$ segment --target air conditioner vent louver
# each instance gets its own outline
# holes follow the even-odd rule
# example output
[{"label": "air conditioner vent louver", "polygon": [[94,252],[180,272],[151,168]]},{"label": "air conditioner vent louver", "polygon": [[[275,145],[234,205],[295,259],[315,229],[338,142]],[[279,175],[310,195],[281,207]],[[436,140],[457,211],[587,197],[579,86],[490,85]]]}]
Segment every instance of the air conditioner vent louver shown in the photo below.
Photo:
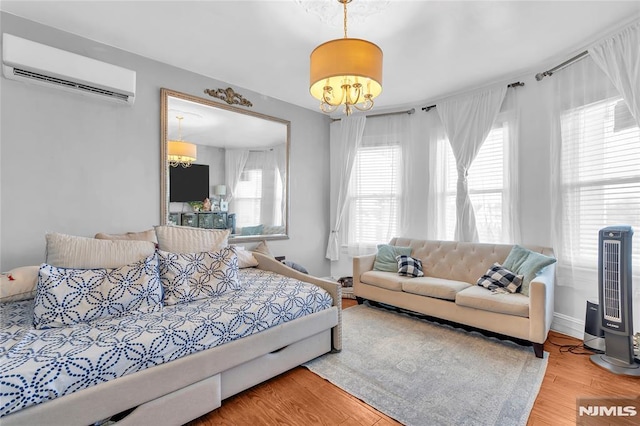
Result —
[{"label": "air conditioner vent louver", "polygon": [[13,73],[14,75],[52,84],[63,86],[96,94],[112,98],[116,98],[126,102],[128,100],[128,96],[111,91],[77,83],[70,81],[20,69],[13,68]]},{"label": "air conditioner vent louver", "polygon": [[603,243],[603,265],[602,280],[604,301],[603,305],[604,313],[603,311],[604,318],[611,321],[622,322],[621,309],[620,250],[620,241],[615,241],[605,240]]},{"label": "air conditioner vent louver", "polygon": [[119,66],[15,36],[7,33],[2,33],[2,66],[3,74],[7,79],[56,88],[66,91],[95,97],[105,100],[132,105],[135,101],[136,89],[136,72]]}]

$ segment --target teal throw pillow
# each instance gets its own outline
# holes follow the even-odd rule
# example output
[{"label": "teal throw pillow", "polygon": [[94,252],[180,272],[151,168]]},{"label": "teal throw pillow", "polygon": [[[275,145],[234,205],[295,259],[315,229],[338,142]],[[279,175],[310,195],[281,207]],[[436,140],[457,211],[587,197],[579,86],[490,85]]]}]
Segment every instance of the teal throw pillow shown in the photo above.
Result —
[{"label": "teal throw pillow", "polygon": [[377,246],[378,250],[376,256],[373,269],[379,271],[393,272],[398,273],[398,264],[396,257],[401,255],[410,256],[411,254],[411,247],[406,247],[394,246],[386,244],[381,244]]},{"label": "teal throw pillow", "polygon": [[531,251],[518,245],[515,245],[506,259],[502,266],[507,269],[518,275],[523,275],[524,277],[521,287],[521,293],[529,297],[529,287],[530,283],[543,268],[556,262],[555,258]]},{"label": "teal throw pillow", "polygon": [[261,225],[242,227],[241,231],[241,235],[243,236],[250,235],[259,235],[263,234],[264,224],[259,224]]}]

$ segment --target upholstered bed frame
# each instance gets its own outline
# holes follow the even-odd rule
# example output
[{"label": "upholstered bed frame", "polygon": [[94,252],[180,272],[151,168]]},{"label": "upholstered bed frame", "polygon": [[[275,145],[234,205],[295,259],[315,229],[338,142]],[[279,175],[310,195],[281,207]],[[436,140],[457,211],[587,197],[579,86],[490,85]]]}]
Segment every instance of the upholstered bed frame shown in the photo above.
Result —
[{"label": "upholstered bed frame", "polygon": [[132,409],[128,414],[116,423],[123,425],[181,425],[221,406],[222,400],[264,381],[327,352],[341,350],[341,288],[339,284],[300,273],[267,256],[255,253],[259,269],[271,271],[317,285],[327,291],[333,297],[333,306],[328,309],[279,325],[249,336],[157,366],[125,376],[40,404],[26,408],[1,418],[0,423],[4,426],[44,424],[51,425],[87,425]]}]

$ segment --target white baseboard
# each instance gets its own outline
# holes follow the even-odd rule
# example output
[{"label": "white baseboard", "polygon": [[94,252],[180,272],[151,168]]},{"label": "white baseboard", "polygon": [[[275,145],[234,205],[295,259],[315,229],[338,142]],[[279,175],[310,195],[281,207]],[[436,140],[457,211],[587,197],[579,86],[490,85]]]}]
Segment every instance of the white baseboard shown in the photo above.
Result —
[{"label": "white baseboard", "polygon": [[584,321],[562,314],[558,313],[554,313],[553,320],[552,319],[551,329],[555,331],[576,338],[583,340],[584,336],[584,329],[585,325]]}]

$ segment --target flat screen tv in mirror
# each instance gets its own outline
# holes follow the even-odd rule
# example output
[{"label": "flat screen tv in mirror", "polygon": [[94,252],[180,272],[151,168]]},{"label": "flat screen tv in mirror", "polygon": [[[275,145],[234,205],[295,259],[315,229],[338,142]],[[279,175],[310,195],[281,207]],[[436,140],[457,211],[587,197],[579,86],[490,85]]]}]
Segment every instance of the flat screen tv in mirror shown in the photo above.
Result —
[{"label": "flat screen tv in mirror", "polygon": [[203,201],[209,197],[209,165],[193,164],[189,167],[170,167],[169,173],[170,177],[170,202],[186,202]]}]

